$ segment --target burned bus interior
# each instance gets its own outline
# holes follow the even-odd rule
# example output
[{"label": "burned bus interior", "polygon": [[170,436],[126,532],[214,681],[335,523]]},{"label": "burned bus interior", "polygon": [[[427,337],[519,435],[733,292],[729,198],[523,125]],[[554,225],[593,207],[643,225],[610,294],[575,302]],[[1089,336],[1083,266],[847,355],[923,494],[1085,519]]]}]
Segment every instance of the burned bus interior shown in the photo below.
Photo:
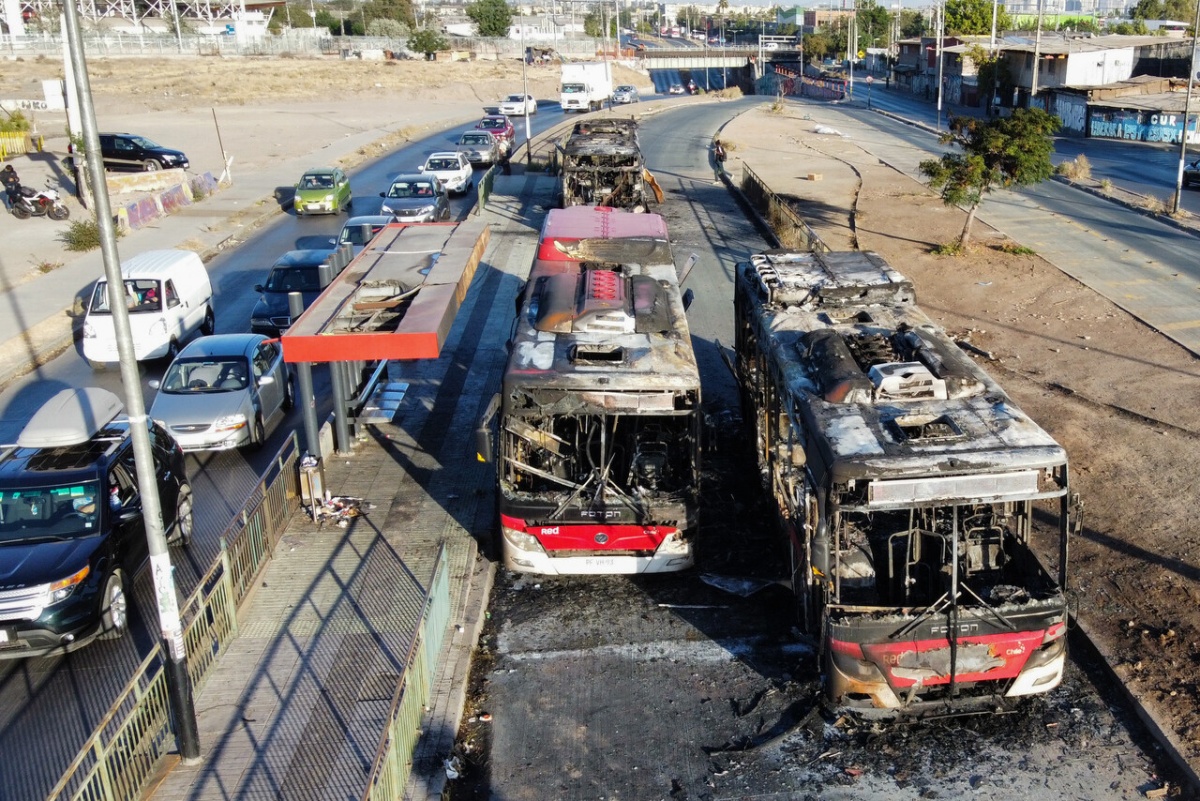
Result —
[{"label": "burned bus interior", "polygon": [[644,163],[637,137],[637,122],[631,119],[601,119],[577,122],[562,149],[561,204],[564,208],[577,205],[605,206],[633,211],[645,211],[648,205],[647,183]]},{"label": "burned bus interior", "polygon": [[[1065,451],[1003,392],[999,385],[918,308],[911,283],[875,254],[770,251],[739,265],[735,288],[736,362],[745,419],[752,421],[761,480],[774,499],[789,543],[793,587],[802,624],[821,639],[826,690],[834,706],[898,710],[936,702],[942,714],[971,697],[991,704],[996,698],[1047,691],[1061,679],[1067,545],[1073,510]],[[1057,576],[1042,565],[1035,544],[1057,544]]]}]

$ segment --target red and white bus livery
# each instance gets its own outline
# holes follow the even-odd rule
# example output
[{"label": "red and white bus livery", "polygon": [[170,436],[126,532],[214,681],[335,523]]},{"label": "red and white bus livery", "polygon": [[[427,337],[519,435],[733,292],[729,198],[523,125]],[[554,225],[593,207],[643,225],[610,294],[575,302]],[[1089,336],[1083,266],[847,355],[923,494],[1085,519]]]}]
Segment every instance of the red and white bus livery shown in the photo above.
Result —
[{"label": "red and white bus livery", "polygon": [[499,488],[499,540],[504,566],[513,571],[547,574],[629,574],[679,571],[693,566],[700,467],[700,380],[666,227],[661,217],[600,207],[579,206],[549,211],[521,305],[499,394],[480,427],[480,459],[496,458]]}]

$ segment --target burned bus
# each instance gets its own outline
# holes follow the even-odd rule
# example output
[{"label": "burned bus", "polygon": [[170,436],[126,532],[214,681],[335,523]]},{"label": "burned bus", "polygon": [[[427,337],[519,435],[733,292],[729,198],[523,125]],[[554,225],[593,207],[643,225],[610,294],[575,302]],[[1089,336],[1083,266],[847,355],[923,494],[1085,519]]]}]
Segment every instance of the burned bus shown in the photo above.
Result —
[{"label": "burned bus", "polygon": [[590,206],[549,211],[530,276],[523,294],[500,391],[480,425],[478,440],[481,460],[495,459],[498,473],[499,545],[505,567],[514,571],[547,574],[659,573],[683,570],[693,565],[700,471],[700,379],[665,223],[661,217]]},{"label": "burned bus", "polygon": [[562,208],[577,206],[605,206],[637,212],[647,211],[651,198],[661,201],[661,191],[645,167],[638,140],[636,120],[631,119],[591,119],[575,124],[570,135],[562,146],[560,198]]},{"label": "burned bus", "polygon": [[[1048,692],[1061,682],[1066,658],[1067,603],[1065,593],[1068,533],[1079,520],[1079,504],[1069,491],[1067,456],[1063,448],[1014,404],[995,381],[917,307],[912,284],[875,254],[771,251],[738,265],[735,289],[736,367],[746,422],[752,431],[761,478],[774,503],[787,544],[798,617],[819,643],[825,705],[865,717],[913,717],[1008,709],[1022,696]],[[1057,560],[1057,571],[1045,569],[1035,549]]]}]

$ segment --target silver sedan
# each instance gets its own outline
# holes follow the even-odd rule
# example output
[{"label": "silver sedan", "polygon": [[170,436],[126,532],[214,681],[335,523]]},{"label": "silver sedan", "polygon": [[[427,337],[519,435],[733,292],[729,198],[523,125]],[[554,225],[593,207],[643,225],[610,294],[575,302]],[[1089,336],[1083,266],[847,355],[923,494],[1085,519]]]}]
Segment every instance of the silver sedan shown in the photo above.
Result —
[{"label": "silver sedan", "polygon": [[227,450],[247,445],[260,448],[265,442],[267,427],[277,417],[281,418],[294,406],[294,389],[290,371],[278,342],[259,334],[227,334],[201,337],[188,344],[170,365],[161,381],[151,381],[150,386],[159,390],[150,409],[150,416],[164,427],[186,452]]}]

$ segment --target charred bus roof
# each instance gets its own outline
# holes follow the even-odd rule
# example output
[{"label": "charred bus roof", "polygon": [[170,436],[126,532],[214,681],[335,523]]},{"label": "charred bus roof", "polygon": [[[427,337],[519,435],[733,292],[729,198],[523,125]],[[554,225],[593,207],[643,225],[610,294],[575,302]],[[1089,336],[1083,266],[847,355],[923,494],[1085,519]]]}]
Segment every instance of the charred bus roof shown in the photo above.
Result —
[{"label": "charred bus roof", "polygon": [[[1011,401],[1001,388],[916,306],[912,284],[874,253],[819,253],[772,251],[737,265],[738,314],[753,333],[793,400],[786,405],[802,418],[805,430],[813,433],[819,451],[824,465],[809,464],[812,471],[829,470],[838,482],[855,479],[993,473],[940,488],[950,497],[957,493],[1031,496],[1037,492],[1037,470],[1066,464],[1065,450]],[[979,481],[997,479],[996,472],[1003,472],[1007,483],[989,490]]]},{"label": "charred bus roof", "polygon": [[633,120],[609,119],[577,122],[564,147],[564,152],[568,159],[587,157],[621,157],[636,156],[640,163],[641,155],[637,132],[637,123]]},{"label": "charred bus roof", "polygon": [[[524,388],[545,387],[580,392],[593,388],[598,394],[633,393],[642,396],[643,409],[654,392],[699,391],[700,382],[672,253],[659,216],[581,207],[551,211],[543,230],[542,243],[527,285],[513,343],[507,377]],[[615,409],[620,404],[612,399],[596,401]],[[626,230],[640,234],[627,239],[620,235]],[[673,408],[673,402],[663,397],[667,409]],[[601,226],[592,223],[600,218],[608,224]],[[656,228],[662,228],[662,236],[653,235]]]}]

